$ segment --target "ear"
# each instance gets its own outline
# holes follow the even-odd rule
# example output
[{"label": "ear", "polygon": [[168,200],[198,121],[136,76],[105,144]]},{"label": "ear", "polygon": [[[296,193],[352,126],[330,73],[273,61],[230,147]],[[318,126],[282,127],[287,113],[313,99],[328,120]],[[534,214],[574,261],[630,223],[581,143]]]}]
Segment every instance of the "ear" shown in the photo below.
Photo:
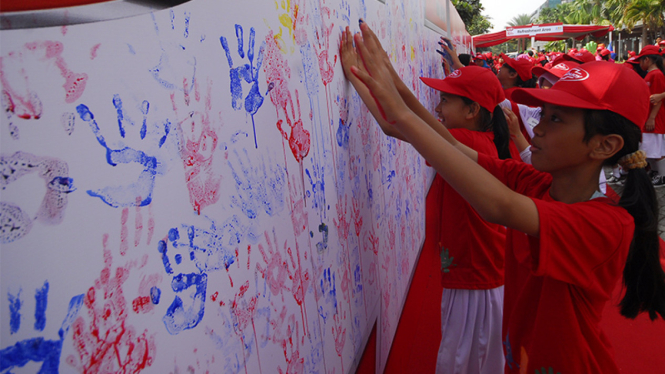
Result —
[{"label": "ear", "polygon": [[480,105],[476,102],[472,102],[471,104],[467,105],[468,110],[465,116],[465,118],[469,120],[474,118],[478,116],[480,112]]},{"label": "ear", "polygon": [[624,144],[624,140],[620,135],[616,134],[610,134],[608,135],[596,135],[590,140],[589,145],[591,146],[590,153],[590,158],[598,160],[604,160],[612,157],[623,148]]}]

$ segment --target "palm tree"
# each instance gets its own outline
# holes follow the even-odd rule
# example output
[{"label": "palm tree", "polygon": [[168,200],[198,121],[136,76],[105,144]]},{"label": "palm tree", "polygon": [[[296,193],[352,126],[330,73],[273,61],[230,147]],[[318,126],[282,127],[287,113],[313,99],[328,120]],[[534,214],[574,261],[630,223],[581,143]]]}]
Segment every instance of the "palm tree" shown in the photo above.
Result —
[{"label": "palm tree", "polygon": [[[511,20],[507,24],[507,26],[511,27],[527,25],[534,23],[531,15],[525,14],[520,14],[516,16]],[[518,43],[518,50],[524,50],[526,46],[526,39],[517,39]]]},{"label": "palm tree", "polygon": [[647,34],[649,29],[663,26],[664,22],[663,15],[665,12],[665,4],[660,0],[632,0],[625,9],[624,16],[624,20],[628,28],[631,29],[636,23],[641,21],[643,25],[643,29],[641,41],[643,48],[646,44]]},{"label": "palm tree", "polygon": [[517,26],[528,25],[532,23],[533,21],[531,16],[527,14],[520,14],[516,16],[513,19],[507,23],[507,26],[513,27]]}]

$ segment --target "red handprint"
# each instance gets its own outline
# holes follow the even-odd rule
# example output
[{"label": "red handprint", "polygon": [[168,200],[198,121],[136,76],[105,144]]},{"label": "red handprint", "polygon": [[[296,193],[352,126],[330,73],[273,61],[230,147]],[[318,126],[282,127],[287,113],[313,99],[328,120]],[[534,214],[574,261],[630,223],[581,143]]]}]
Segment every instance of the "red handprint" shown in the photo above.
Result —
[{"label": "red handprint", "polygon": [[[283,289],[288,289],[285,283],[288,276],[290,279],[292,276],[288,268],[287,262],[283,259],[278,247],[278,244],[275,232],[273,230],[274,246],[267,232],[264,233],[268,247],[268,254],[267,256],[262,244],[259,244],[259,250],[263,259],[266,264],[265,270],[258,262],[256,267],[266,280],[273,295],[277,296],[281,294]],[[287,244],[284,240],[284,248],[286,249]]]},{"label": "red handprint", "polygon": [[[189,112],[183,119],[178,121],[177,128],[180,139],[180,155],[183,161],[186,182],[190,197],[190,202],[196,212],[200,214],[202,209],[217,202],[220,196],[219,191],[222,177],[213,167],[214,152],[217,148],[218,138],[217,131],[213,125],[209,115],[211,108],[211,83],[208,81],[208,89],[204,107],[204,112],[194,111]],[[180,118],[175,101],[175,93],[171,93],[172,104],[177,117]],[[197,102],[199,98],[197,94]]]},{"label": "red handprint", "polygon": [[343,324],[339,317],[336,313],[333,317],[334,324],[332,328],[332,332],[334,337],[335,343],[335,349],[337,353],[341,360],[342,366],[342,372],[344,372],[343,358],[342,356],[345,344],[346,338],[346,328],[343,328]]},{"label": "red handprint", "polygon": [[79,316],[73,323],[73,337],[74,347],[78,355],[78,359],[71,354],[67,359],[67,363],[75,367],[82,373],[116,372],[127,373],[137,373],[151,365],[155,354],[155,346],[154,337],[148,334],[147,328],[139,335],[133,326],[125,324],[128,316],[127,304],[122,287],[129,277],[129,270],[137,264],[131,263],[115,268],[115,274],[112,274],[112,257],[108,245],[108,234],[104,234],[103,241],[104,268],[101,272],[99,277],[89,289],[84,299],[84,304],[88,313],[88,323],[83,316]]}]

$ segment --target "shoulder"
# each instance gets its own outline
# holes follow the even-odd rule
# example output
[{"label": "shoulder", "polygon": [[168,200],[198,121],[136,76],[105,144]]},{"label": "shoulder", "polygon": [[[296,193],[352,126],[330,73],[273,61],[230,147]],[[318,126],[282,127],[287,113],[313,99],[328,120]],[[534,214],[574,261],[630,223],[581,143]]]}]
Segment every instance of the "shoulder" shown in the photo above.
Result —
[{"label": "shoulder", "polygon": [[498,157],[496,147],[493,142],[493,133],[489,132],[482,132],[465,129],[451,129],[450,132],[458,141],[478,152],[488,154],[494,157]]}]

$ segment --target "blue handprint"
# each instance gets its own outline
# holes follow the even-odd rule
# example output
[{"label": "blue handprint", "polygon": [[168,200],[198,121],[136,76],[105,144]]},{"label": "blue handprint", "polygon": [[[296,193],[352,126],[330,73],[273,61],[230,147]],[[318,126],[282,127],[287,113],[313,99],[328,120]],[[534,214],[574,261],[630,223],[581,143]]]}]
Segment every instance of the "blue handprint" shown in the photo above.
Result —
[{"label": "blue handprint", "polygon": [[[334,310],[334,314],[337,314],[337,307],[336,284],[336,279],[334,271],[331,274],[331,269],[329,268],[323,270],[323,277],[320,281],[320,289],[323,296],[326,302],[333,304]],[[325,324],[328,315],[327,311],[324,313],[323,305],[319,305],[319,314],[323,319]]]},{"label": "blue handprint", "polygon": [[[249,219],[256,219],[261,210],[270,216],[273,216],[282,210],[284,205],[284,186],[287,181],[285,172],[283,167],[269,161],[269,171],[262,157],[261,167],[254,167],[250,159],[246,150],[244,150],[244,161],[235,149],[234,151],[238,167],[236,167],[228,160],[228,164],[231,169],[235,183],[236,190],[238,195],[230,196],[233,204],[240,207],[243,212]],[[236,170],[240,168],[240,172]]]},{"label": "blue handprint", "polygon": [[[158,244],[158,250],[161,254],[164,267],[167,273],[174,276],[171,283],[172,290],[178,294],[194,286],[194,291],[193,295],[189,295],[193,302],[186,309],[180,296],[176,295],[173,301],[162,319],[168,332],[172,335],[176,335],[185,330],[195,328],[203,318],[207,283],[207,274],[203,272],[194,272],[186,274],[181,273],[174,275],[174,270],[168,256],[167,243],[162,239]],[[168,235],[168,239],[175,249],[188,245],[185,243],[181,243],[179,233],[177,229],[170,229]],[[176,254],[174,258],[177,265],[181,264],[182,260],[182,254]],[[194,253],[190,251],[190,259],[193,259]]]},{"label": "blue handprint", "polygon": [[[227,39],[223,36],[219,37],[222,46],[225,51],[230,70],[229,74],[230,78],[230,88],[232,99],[232,106],[235,110],[239,110],[243,107],[241,100],[243,95],[242,80],[252,85],[244,101],[245,111],[251,115],[254,133],[255,147],[258,148],[255,126],[254,116],[263,103],[264,98],[259,91],[259,83],[258,78],[263,59],[263,54],[265,46],[265,41],[260,45],[255,68],[254,63],[255,35],[255,29],[250,27],[249,45],[247,49],[247,57],[250,63],[234,67],[233,61]],[[245,57],[243,31],[242,26],[236,24],[235,27],[238,44],[238,54],[243,60]]]},{"label": "blue handprint", "polygon": [[[115,208],[137,206],[145,206],[151,203],[157,169],[160,165],[156,157],[148,155],[144,152],[128,147],[120,149],[112,149],[107,143],[90,109],[85,104],[79,104],[76,109],[81,119],[89,124],[99,144],[106,149],[106,159],[108,164],[112,166],[123,164],[138,163],[144,167],[136,182],[123,186],[108,186],[95,191],[90,190],[86,192],[91,196],[100,198],[103,202]],[[120,134],[124,137],[125,131],[123,125],[125,117],[120,98],[115,94],[113,101],[117,111]],[[146,118],[149,108],[149,103],[144,101],[141,108],[144,118],[140,133],[141,139],[145,138],[146,128]],[[165,125],[166,134],[159,142],[159,148],[163,145],[170,128],[168,121]]]},{"label": "blue handprint", "polygon": [[[205,230],[189,225],[183,225],[180,229],[176,228],[170,229],[168,235],[168,244],[166,240],[159,241],[158,249],[161,254],[164,267],[167,274],[174,275],[171,285],[172,290],[177,294],[194,287],[193,293],[189,298],[193,301],[186,308],[181,297],[176,295],[163,318],[164,323],[169,333],[175,335],[187,329],[191,329],[197,326],[204,316],[204,311],[208,272],[223,269],[228,269],[236,260],[234,250],[244,236],[244,229],[238,221],[235,215],[219,226],[212,221],[210,229]],[[169,244],[173,249],[173,258],[176,266],[184,267],[183,254],[195,265],[196,269],[190,268],[188,273],[176,273],[169,257],[168,250]],[[186,235],[181,235],[182,231]]]},{"label": "blue handprint", "polygon": [[[38,374],[57,374],[59,370],[60,358],[62,350],[62,345],[69,329],[83,304],[83,294],[72,297],[69,303],[68,310],[58,333],[60,339],[52,340],[47,340],[42,337],[27,339],[0,350],[0,371],[9,373],[12,368],[22,367],[31,362],[43,362]],[[35,314],[35,329],[42,332],[46,324],[45,314],[49,285],[46,281],[43,287],[35,292],[36,303]],[[11,317],[10,322],[12,333],[15,326],[20,325],[20,300],[18,309],[12,309],[12,305],[16,306],[16,299],[20,299],[20,292],[15,296],[9,295]]]}]

